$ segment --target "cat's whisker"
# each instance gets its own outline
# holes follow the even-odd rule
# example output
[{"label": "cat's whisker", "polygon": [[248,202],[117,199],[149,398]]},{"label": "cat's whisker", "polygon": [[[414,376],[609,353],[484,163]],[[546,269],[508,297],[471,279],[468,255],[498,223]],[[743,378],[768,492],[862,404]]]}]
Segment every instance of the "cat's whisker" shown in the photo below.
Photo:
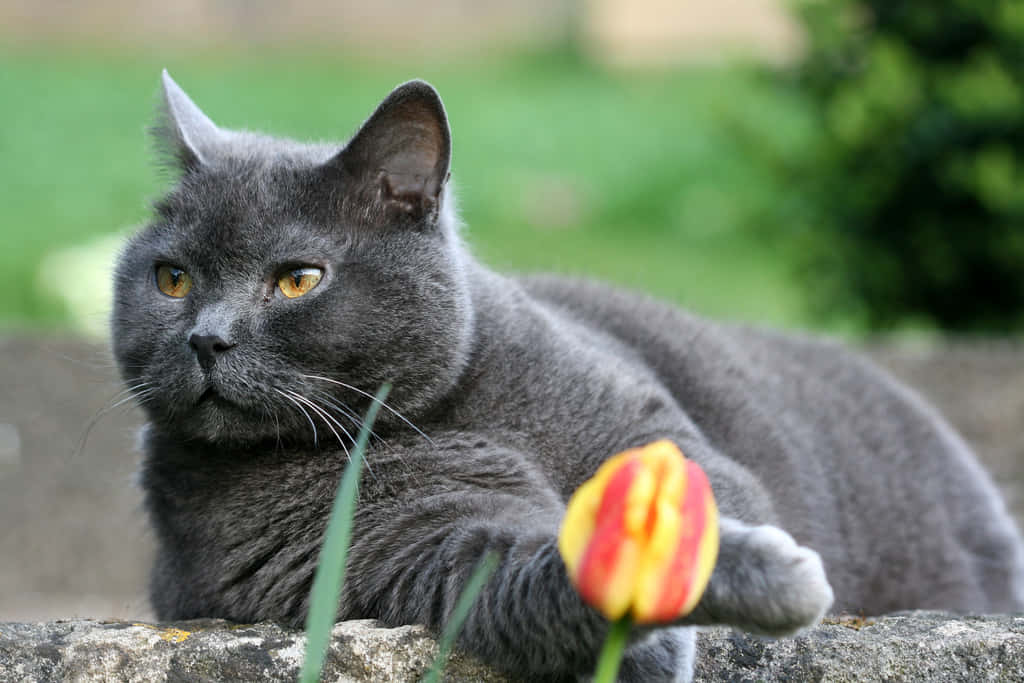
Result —
[{"label": "cat's whisker", "polygon": [[80,455],[84,450],[89,436],[94,428],[102,418],[128,402],[135,400],[141,404],[157,390],[147,381],[140,381],[123,389],[110,398],[105,406],[92,416],[84,427],[83,432],[73,453],[73,457]]},{"label": "cat's whisker", "polygon": [[107,402],[107,404],[100,412],[101,415],[120,406],[127,402],[142,396],[151,394],[156,389],[147,381],[140,381],[132,385],[126,387],[112,396]]},{"label": "cat's whisker", "polygon": [[150,384],[148,381],[139,381],[132,385],[128,385],[115,394],[108,401],[108,403],[112,402],[127,394],[131,394],[137,390],[148,388]]},{"label": "cat's whisker", "polygon": [[270,412],[273,417],[275,422],[276,436],[276,447],[275,445],[276,452],[282,450],[282,446],[280,426],[280,421],[277,412],[273,406],[270,406]]},{"label": "cat's whisker", "polygon": [[358,419],[358,417],[347,405],[335,403],[332,399],[330,395],[320,391],[314,391],[313,394],[315,396],[320,400],[332,407],[345,417],[352,419]]},{"label": "cat's whisker", "polygon": [[[337,411],[344,417],[348,418],[355,426],[357,430],[362,428],[363,424],[363,420],[353,411],[345,405],[339,405],[332,400],[330,396],[321,392],[313,393],[320,402]],[[386,445],[389,443],[370,428],[369,434],[383,444]],[[346,429],[346,433],[350,436]]]},{"label": "cat's whisker", "polygon": [[[345,435],[347,438],[349,443],[355,444],[356,438],[339,420],[332,415],[328,415],[331,419]],[[316,396],[316,401],[312,398],[306,397],[309,402],[316,405],[321,410],[327,413],[329,407],[337,409],[337,406],[333,404],[326,406],[322,405],[325,401],[324,396]],[[343,412],[341,416],[345,416]]]},{"label": "cat's whisker", "polygon": [[342,429],[350,439],[351,436],[340,423],[312,401],[305,397],[293,391],[285,390],[288,395],[306,405],[316,414],[323,419],[325,423],[334,435],[345,452],[346,456],[350,456],[349,451],[345,443],[332,424],[332,422]]},{"label": "cat's whisker", "polygon": [[147,403],[152,397],[158,393],[155,388],[141,392],[134,397],[140,406],[141,406]]},{"label": "cat's whisker", "polygon": [[140,407],[146,404],[153,396],[157,394],[157,390],[155,388],[151,388],[139,392],[139,393],[120,401],[110,408],[113,409],[133,399]]},{"label": "cat's whisker", "polygon": [[131,395],[121,398],[104,410],[109,411],[115,409],[133,400],[137,400],[141,402],[143,398],[151,396],[155,391],[155,389],[148,388],[136,394],[132,393]]},{"label": "cat's whisker", "polygon": [[318,445],[317,431],[314,422],[307,412],[299,402],[284,392],[278,389],[274,389],[299,409],[309,422],[313,431],[314,446]]},{"label": "cat's whisker", "polygon": [[[316,414],[323,419],[338,441],[344,451],[349,462],[351,462],[351,453],[349,449],[338,433],[333,428],[332,424],[337,425],[348,438],[355,444],[356,440],[348,430],[335,418],[325,411],[327,410],[310,399],[290,390],[281,391],[275,388],[278,393],[281,393],[294,402],[298,401],[308,406]],[[376,474],[369,463],[364,457],[364,463],[370,475],[376,478]]]},{"label": "cat's whisker", "polygon": [[[320,391],[313,393],[320,401],[337,410],[345,417],[352,421],[355,426],[357,431],[362,429],[366,423],[352,409],[345,404],[339,405],[333,401],[332,397]],[[385,447],[389,446],[389,442],[371,429],[368,430],[369,435]],[[376,474],[372,468],[369,460],[364,458],[364,462],[369,473],[376,478]],[[397,458],[404,463],[404,460],[399,453]]]},{"label": "cat's whisker", "polygon": [[434,442],[421,430],[415,425],[396,410],[383,401],[381,401],[374,396],[352,385],[333,379],[317,375],[303,374],[306,378],[324,381],[335,384],[356,392],[372,400],[401,420],[416,432],[429,443],[434,446]]}]

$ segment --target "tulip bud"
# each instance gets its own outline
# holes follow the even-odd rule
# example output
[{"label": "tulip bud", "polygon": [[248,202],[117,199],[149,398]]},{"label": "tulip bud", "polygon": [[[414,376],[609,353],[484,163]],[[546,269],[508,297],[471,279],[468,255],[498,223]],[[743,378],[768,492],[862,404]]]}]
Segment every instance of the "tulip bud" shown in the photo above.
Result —
[{"label": "tulip bud", "polygon": [[718,513],[707,477],[697,464],[684,458],[676,445],[664,440],[622,452],[609,459],[571,497],[559,535],[559,549],[571,580],[585,601],[613,621],[629,613],[637,623],[669,622],[689,613],[696,606],[708,583],[718,554]]}]

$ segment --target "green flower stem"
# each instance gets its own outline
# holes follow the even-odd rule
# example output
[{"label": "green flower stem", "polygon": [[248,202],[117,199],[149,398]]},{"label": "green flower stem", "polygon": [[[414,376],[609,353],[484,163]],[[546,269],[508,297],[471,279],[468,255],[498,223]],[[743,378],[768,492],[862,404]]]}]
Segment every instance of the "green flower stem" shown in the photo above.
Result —
[{"label": "green flower stem", "polygon": [[594,677],[593,683],[615,683],[623,654],[632,624],[631,618],[627,615],[612,623],[599,658]]}]

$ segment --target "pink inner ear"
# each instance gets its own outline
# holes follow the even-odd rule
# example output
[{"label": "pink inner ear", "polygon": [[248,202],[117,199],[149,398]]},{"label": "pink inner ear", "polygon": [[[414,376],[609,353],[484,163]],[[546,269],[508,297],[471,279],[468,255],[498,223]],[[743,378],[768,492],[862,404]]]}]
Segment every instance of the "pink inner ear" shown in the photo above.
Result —
[{"label": "pink inner ear", "polygon": [[402,209],[406,211],[412,211],[417,208],[430,209],[436,204],[437,190],[429,188],[428,184],[433,185],[426,176],[407,174],[393,173],[382,170],[380,173],[381,193],[382,200],[400,203]]},{"label": "pink inner ear", "polygon": [[[374,154],[380,162],[379,168],[387,175],[390,193],[398,198],[418,193],[431,198],[436,197],[443,182],[444,169],[440,168],[443,142],[442,134],[432,113],[420,106],[403,105],[393,112],[392,116],[398,119],[388,137],[380,141],[380,146]],[[383,121],[382,125],[388,125],[389,121]]]}]

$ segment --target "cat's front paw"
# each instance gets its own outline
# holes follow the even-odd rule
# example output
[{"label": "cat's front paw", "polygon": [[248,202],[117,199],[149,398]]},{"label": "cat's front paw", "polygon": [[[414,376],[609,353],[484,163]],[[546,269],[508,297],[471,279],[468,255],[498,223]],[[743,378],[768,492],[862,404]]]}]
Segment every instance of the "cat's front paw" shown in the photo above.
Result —
[{"label": "cat's front paw", "polygon": [[788,635],[818,623],[832,604],[834,596],[819,554],[810,548],[799,546],[789,534],[775,526],[764,525],[748,528],[741,546],[743,556],[741,576],[735,577],[746,583],[735,587],[743,592],[742,623],[733,624],[749,631],[774,636]]}]

